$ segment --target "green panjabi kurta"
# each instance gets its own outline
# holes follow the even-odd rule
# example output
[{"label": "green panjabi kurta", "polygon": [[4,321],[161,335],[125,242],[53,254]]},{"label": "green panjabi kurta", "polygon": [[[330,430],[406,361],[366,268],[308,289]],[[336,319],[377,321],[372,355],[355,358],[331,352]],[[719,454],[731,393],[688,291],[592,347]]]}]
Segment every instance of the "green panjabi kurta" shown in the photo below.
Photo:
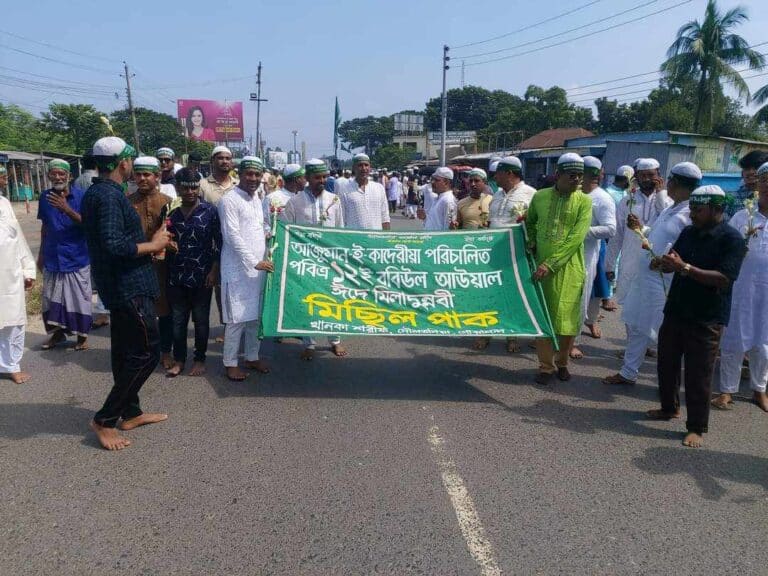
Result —
[{"label": "green panjabi kurta", "polygon": [[528,210],[525,222],[529,240],[535,248],[534,259],[538,265],[545,264],[550,272],[541,282],[545,299],[556,335],[574,336],[579,334],[582,316],[582,294],[585,282],[585,262],[583,244],[591,223],[592,213],[592,200],[579,189],[568,195],[559,194],[554,187],[540,190],[534,195]]}]

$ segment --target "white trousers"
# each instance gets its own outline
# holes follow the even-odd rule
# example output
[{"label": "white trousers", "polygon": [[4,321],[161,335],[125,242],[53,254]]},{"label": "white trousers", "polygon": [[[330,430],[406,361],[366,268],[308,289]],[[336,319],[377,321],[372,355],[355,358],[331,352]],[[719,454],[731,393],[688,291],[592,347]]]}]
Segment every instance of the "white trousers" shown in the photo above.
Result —
[{"label": "white trousers", "polygon": [[18,325],[14,326],[10,326],[0,329],[0,373],[15,373],[20,372],[20,363],[23,355],[25,336],[25,325]]},{"label": "white trousers", "polygon": [[406,207],[406,216],[415,218],[417,213],[417,207],[416,205],[408,204]]},{"label": "white trousers", "polygon": [[[302,340],[306,350],[307,349],[315,350],[317,343],[315,339],[310,337],[303,337]],[[335,346],[341,344],[341,338],[338,336],[328,336],[328,342],[330,346]]]},{"label": "white trousers", "polygon": [[223,351],[223,363],[225,367],[237,367],[241,340],[243,340],[243,350],[246,361],[258,361],[261,342],[258,337],[260,319],[250,321],[237,323],[227,323],[225,329]]},{"label": "white trousers", "polygon": [[600,306],[602,299],[598,297],[599,298],[590,298],[587,307],[587,312],[585,320],[585,324],[590,325],[596,323],[599,317],[600,311]]},{"label": "white trousers", "polygon": [[624,362],[620,371],[620,375],[626,379],[634,381],[637,379],[640,368],[644,360],[646,351],[653,342],[652,338],[640,331],[635,329],[631,325],[626,325],[627,333],[627,343],[624,358]]},{"label": "white trousers", "polygon": [[[720,381],[719,388],[721,393],[736,394],[739,390],[742,365],[744,353],[739,351],[731,351],[721,350],[720,359]],[[765,393],[768,380],[768,345],[759,345],[746,352],[749,362],[751,390]]]}]

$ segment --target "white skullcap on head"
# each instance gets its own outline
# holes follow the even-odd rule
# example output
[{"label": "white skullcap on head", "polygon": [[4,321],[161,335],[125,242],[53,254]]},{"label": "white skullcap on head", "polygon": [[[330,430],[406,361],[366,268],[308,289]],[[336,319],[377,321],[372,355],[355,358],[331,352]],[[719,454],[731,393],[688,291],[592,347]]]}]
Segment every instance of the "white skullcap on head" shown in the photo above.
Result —
[{"label": "white skullcap on head", "polygon": [[298,173],[303,172],[303,167],[298,164],[291,163],[286,165],[283,170],[283,177],[290,177]]},{"label": "white skullcap on head", "polygon": [[155,156],[159,158],[163,157],[166,158],[174,158],[175,154],[173,150],[171,148],[167,147],[160,147],[156,152]]},{"label": "white skullcap on head", "polygon": [[454,176],[453,172],[450,168],[444,167],[440,167],[434,172],[433,177],[437,177],[446,179],[453,180]]},{"label": "white skullcap on head", "polygon": [[499,160],[502,158],[498,156],[494,156],[489,159],[489,171],[493,172],[495,169],[494,167],[497,165]]},{"label": "white skullcap on head", "polygon": [[[362,162],[370,163],[370,157],[366,154],[362,153],[358,153],[353,156],[353,165]],[[385,168],[382,169],[385,170]]]},{"label": "white skullcap on head", "polygon": [[470,177],[475,176],[479,176],[482,180],[487,180],[487,175],[485,171],[479,168],[474,168],[468,172]]},{"label": "white skullcap on head", "polygon": [[767,162],[763,164],[762,164],[757,171],[757,175],[759,176],[768,173],[768,162]]},{"label": "white skullcap on head", "polygon": [[691,162],[682,162],[677,164],[671,169],[670,173],[679,176],[696,180],[702,180],[702,173],[698,166]]},{"label": "white skullcap on head", "polygon": [[155,172],[159,171],[160,165],[159,161],[156,157],[146,156],[139,156],[134,161],[134,172],[138,172],[145,171]]},{"label": "white skullcap on head", "polygon": [[660,163],[656,159],[652,158],[642,158],[637,162],[636,171],[653,170],[658,170],[660,167]]},{"label": "white skullcap on head", "polygon": [[211,157],[213,157],[220,153],[226,153],[231,155],[232,154],[229,148],[225,146],[221,145],[214,147],[211,154]]},{"label": "white skullcap on head", "polygon": [[496,172],[499,164],[499,160],[494,160],[496,161],[492,161],[489,166],[489,172],[494,173]]},{"label": "white skullcap on head", "polygon": [[94,143],[92,150],[92,155],[95,156],[112,157],[121,154],[127,145],[123,139],[113,136],[101,138]]},{"label": "white skullcap on head", "polygon": [[692,192],[692,196],[694,195],[701,196],[699,195],[721,196],[725,196],[725,193],[722,188],[716,185],[706,185],[697,188]]},{"label": "white skullcap on head", "polygon": [[584,172],[584,160],[578,153],[565,153],[558,158],[557,166],[558,170],[565,172]]},{"label": "white skullcap on head", "polygon": [[623,177],[628,179],[628,180],[634,177],[634,169],[630,166],[626,165],[622,165],[616,170],[615,177]]},{"label": "white skullcap on head", "polygon": [[598,170],[602,169],[602,162],[597,158],[593,156],[584,156],[583,159],[585,168],[597,169]]},{"label": "white skullcap on head", "polygon": [[725,206],[727,198],[723,190],[718,185],[706,185],[695,189],[690,196],[689,203],[692,206],[701,206],[706,205]]},{"label": "white skullcap on head", "polygon": [[503,158],[499,159],[497,167],[497,171],[501,169],[515,172],[520,173],[522,172],[522,163],[518,157],[512,156],[508,156]]}]

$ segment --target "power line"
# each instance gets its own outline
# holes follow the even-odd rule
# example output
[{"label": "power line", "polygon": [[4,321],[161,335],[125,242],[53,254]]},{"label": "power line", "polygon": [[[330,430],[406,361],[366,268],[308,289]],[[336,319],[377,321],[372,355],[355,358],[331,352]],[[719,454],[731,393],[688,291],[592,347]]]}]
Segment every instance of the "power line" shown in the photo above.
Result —
[{"label": "power line", "polygon": [[85,65],[81,65],[68,62],[44,56],[9,46],[0,44],[0,48],[3,48],[27,55],[44,60],[76,68],[110,75],[114,75],[115,72]]},{"label": "power line", "polygon": [[4,66],[0,66],[1,69],[23,74],[34,77],[63,82],[70,84],[74,84],[91,87],[100,88],[106,88],[114,90],[122,89],[118,86],[114,85],[96,84],[58,78],[44,75],[31,73],[26,71]]},{"label": "power line", "polygon": [[522,32],[535,28],[547,23],[552,22],[566,16],[603,1],[604,0],[594,0],[578,7],[562,13],[550,18],[545,19],[519,29],[500,35],[483,40],[451,47],[452,49],[457,50],[463,48],[487,43],[507,37]]},{"label": "power line", "polygon": [[54,84],[47,82],[43,82],[2,74],[0,74],[0,79],[16,82],[21,87],[40,88],[64,90],[70,92],[87,94],[98,94],[107,95],[115,93],[115,89],[106,90],[89,88],[90,87],[68,85],[66,84]]},{"label": "power line", "polygon": [[580,36],[547,45],[519,53],[498,58],[467,64],[467,66],[476,66],[484,64],[491,63],[518,57],[565,44],[591,36],[597,33],[603,32],[614,29],[646,19],[692,2],[694,0],[685,0],[663,9],[607,27],[590,32]]},{"label": "power line", "polygon": [[461,58],[474,58],[492,55],[500,53],[506,52],[548,40],[597,24],[610,20],[631,12],[638,10],[647,6],[658,2],[660,0],[651,0],[604,18],[598,19],[576,27],[553,34],[512,46],[487,52],[480,53],[464,56]]},{"label": "power line", "polygon": [[57,51],[92,59],[112,63],[119,63],[120,61],[93,55],[78,52],[59,46],[33,39],[25,37],[15,33],[9,32],[5,30],[0,30],[0,34],[3,34],[35,44],[51,48]]}]

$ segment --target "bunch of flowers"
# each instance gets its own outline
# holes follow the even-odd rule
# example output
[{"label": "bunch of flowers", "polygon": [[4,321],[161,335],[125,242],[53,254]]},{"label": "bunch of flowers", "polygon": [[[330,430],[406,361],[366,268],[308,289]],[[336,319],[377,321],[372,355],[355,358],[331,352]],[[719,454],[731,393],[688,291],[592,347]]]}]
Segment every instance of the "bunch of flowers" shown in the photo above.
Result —
[{"label": "bunch of flowers", "polygon": [[333,200],[327,208],[321,212],[320,217],[320,222],[323,223],[328,220],[329,216],[329,212],[332,207],[339,202],[339,198],[338,196],[334,196]]},{"label": "bunch of flowers", "polygon": [[748,250],[751,238],[756,237],[759,230],[763,229],[764,225],[755,226],[754,218],[758,208],[758,194],[756,191],[753,196],[743,202],[748,213],[748,222],[745,230],[746,244]]}]

